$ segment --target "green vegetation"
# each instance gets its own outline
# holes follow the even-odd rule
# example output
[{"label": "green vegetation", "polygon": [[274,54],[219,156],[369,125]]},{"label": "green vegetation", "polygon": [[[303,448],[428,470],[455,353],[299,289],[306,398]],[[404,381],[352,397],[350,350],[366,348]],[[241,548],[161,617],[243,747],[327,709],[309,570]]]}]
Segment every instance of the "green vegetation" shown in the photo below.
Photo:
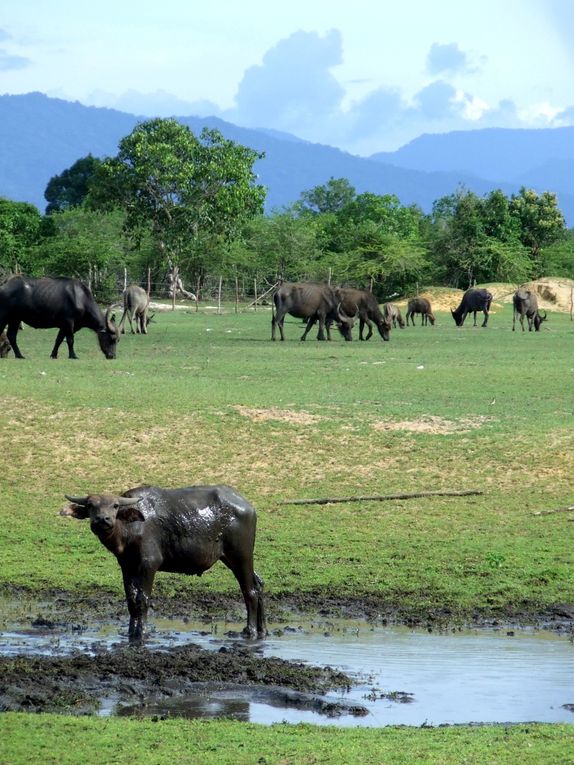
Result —
[{"label": "green vegetation", "polygon": [[[498,307],[487,330],[467,326],[457,331],[450,317],[440,311],[436,327],[393,330],[391,342],[298,342],[303,327],[293,319],[286,322],[286,343],[270,343],[270,312],[217,315],[161,312],[148,337],[124,336],[115,362],[104,362],[92,333],[83,330],[76,338],[80,362],[47,359],[54,331],[25,330],[21,338],[27,361],[4,360],[0,369],[3,394],[2,443],[7,444],[0,538],[4,552],[0,582],[42,589],[56,587],[79,591],[102,587],[120,595],[121,585],[115,561],[94,540],[86,526],[57,517],[65,493],[118,492],[145,481],[170,486],[227,481],[251,499],[259,510],[257,564],[272,594],[332,592],[339,595],[376,597],[382,604],[415,612],[449,608],[454,618],[478,612],[526,612],[574,600],[569,515],[534,516],[536,510],[571,503],[572,439],[571,357],[572,325],[567,315],[552,313],[543,333],[511,333],[510,309]],[[482,489],[484,496],[322,506],[280,504],[283,499],[406,492],[427,489]],[[235,582],[222,565],[198,580],[159,575],[157,589],[167,595],[177,588],[235,593]]]},{"label": "green vegetation", "polygon": [[48,715],[27,715],[5,714],[0,717],[0,731],[3,741],[3,761],[8,765],[53,765],[75,765],[80,761],[85,765],[137,762],[141,765],[238,765],[318,765],[326,763],[353,765],[409,765],[413,763],[449,765],[517,765],[565,765],[572,762],[574,735],[570,726],[529,725],[476,728],[425,729],[389,728],[374,730],[325,728],[302,725],[276,725],[268,727],[225,721],[215,723],[195,721],[71,718]]}]

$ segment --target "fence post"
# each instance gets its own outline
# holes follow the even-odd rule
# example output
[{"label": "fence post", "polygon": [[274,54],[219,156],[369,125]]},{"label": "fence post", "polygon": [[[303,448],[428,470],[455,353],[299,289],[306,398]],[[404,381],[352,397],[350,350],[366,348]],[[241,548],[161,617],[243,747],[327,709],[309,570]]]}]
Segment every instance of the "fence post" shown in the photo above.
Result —
[{"label": "fence post", "polygon": [[258,279],[254,278],[254,299],[255,297],[254,304],[254,310],[256,313],[257,309],[258,294],[257,291],[257,280]]},{"label": "fence post", "polygon": [[332,269],[333,268],[329,267],[328,274],[328,284],[331,285],[332,273]]},{"label": "fence post", "polygon": [[127,274],[127,269],[128,268],[124,267],[124,292],[127,288],[128,281]]},{"label": "fence post", "polygon": [[147,291],[148,301],[151,295],[151,269],[148,265],[147,274]]},{"label": "fence post", "polygon": [[221,274],[219,278],[218,295],[218,306],[217,313],[220,314],[221,312],[221,302],[222,282],[223,280]]},{"label": "fence post", "polygon": [[173,278],[172,282],[173,286],[172,297],[172,311],[175,311],[176,288],[179,270],[178,266],[174,266],[172,274]]}]

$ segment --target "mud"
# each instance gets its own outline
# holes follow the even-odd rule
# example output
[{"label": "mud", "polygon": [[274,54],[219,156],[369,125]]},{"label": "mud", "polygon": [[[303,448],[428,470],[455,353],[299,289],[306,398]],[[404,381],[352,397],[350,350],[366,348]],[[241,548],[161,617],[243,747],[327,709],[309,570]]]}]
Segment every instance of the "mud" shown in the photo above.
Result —
[{"label": "mud", "polygon": [[[200,705],[202,697],[215,698],[225,714],[253,702],[279,707],[310,711],[331,717],[368,714],[362,705],[322,697],[331,691],[345,691],[358,682],[343,672],[327,667],[314,667],[302,662],[262,656],[262,642],[240,640],[238,633],[225,634],[231,639],[216,652],[193,644],[158,649],[129,647],[123,637],[111,647],[93,642],[88,650],[68,655],[0,656],[0,710],[81,714],[101,713],[107,708],[121,714],[163,714],[172,707],[176,715],[191,701]],[[505,628],[524,625],[573,635],[574,606],[561,603],[541,613],[527,604],[506,611],[460,615],[443,608],[422,613],[389,606],[374,598],[340,597],[322,591],[286,598],[268,598],[268,615],[276,637],[291,629],[299,614],[314,614],[324,620],[330,617],[360,619],[379,625],[400,624],[432,631],[456,631],[463,626]],[[117,595],[103,592],[82,595],[63,592],[44,593],[42,599],[24,590],[3,591],[0,601],[0,630],[7,630],[13,624],[28,624],[30,632],[53,632],[56,645],[60,633],[80,633],[96,624],[105,625],[121,635],[127,623],[125,601]],[[237,598],[217,595],[188,596],[183,591],[176,597],[156,597],[151,620],[165,618],[204,623],[208,634],[215,620],[241,623],[245,615]],[[387,699],[399,703],[405,700],[391,695]]]}]

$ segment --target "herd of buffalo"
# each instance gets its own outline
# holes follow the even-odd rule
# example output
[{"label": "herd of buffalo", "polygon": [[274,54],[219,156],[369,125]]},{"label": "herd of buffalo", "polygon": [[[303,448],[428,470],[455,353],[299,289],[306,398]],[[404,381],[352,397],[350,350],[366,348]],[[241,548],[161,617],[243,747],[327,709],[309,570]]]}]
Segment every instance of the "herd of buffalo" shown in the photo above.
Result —
[{"label": "herd of buffalo", "polygon": [[[132,333],[134,320],[137,333],[145,334],[152,317],[148,312],[149,298],[145,290],[136,285],[129,285],[123,292],[124,311],[118,326],[112,314],[113,305],[109,306],[104,314],[96,302],[89,288],[78,279],[62,277],[54,278],[30,278],[19,275],[9,278],[0,288],[0,357],[5,357],[12,349],[16,358],[24,358],[16,340],[22,322],[34,328],[59,328],[50,358],[57,358],[59,347],[66,339],[70,358],[75,360],[74,333],[86,326],[96,332],[101,350],[108,359],[115,359],[117,344],[128,317]],[[287,314],[305,321],[307,325],[300,340],[305,340],[312,327],[319,322],[318,340],[331,339],[330,332],[333,323],[346,341],[352,340],[352,328],[358,318],[360,340],[367,340],[372,336],[374,324],[383,340],[389,341],[391,328],[406,326],[398,307],[392,303],[384,303],[381,309],[374,295],[369,291],[307,282],[300,283],[282,282],[273,295],[272,340],[276,340],[276,329],[284,341],[284,319]],[[450,312],[457,326],[461,327],[469,313],[473,313],[475,326],[478,311],[485,315],[481,326],[486,328],[493,295],[486,289],[471,288],[465,292],[458,307]],[[541,324],[548,316],[540,314],[536,294],[521,287],[513,295],[513,330],[518,316],[523,330],[525,317],[530,330],[539,331]],[[436,323],[429,299],[415,296],[407,302],[406,325],[413,324],[415,315],[420,313],[422,325]],[[364,337],[365,325],[368,331]]]},{"label": "herd of buffalo", "polygon": [[[232,571],[241,589],[247,613],[245,636],[263,638],[266,634],[263,599],[263,582],[254,569],[253,558],[256,528],[256,512],[248,501],[229,486],[216,485],[169,489],[141,485],[120,495],[92,494],[84,496],[67,496],[69,503],[59,513],[64,516],[89,520],[91,530],[105,547],[115,555],[122,573],[125,595],[130,618],[128,635],[130,643],[139,644],[144,640],[146,618],[156,571],[164,571],[199,576],[220,560]],[[16,358],[23,358],[16,340],[22,322],[34,328],[58,328],[58,333],[50,357],[57,358],[59,346],[66,340],[70,358],[77,358],[74,349],[74,333],[85,326],[97,334],[100,347],[106,358],[115,359],[117,345],[127,317],[132,332],[146,334],[150,319],[148,294],[140,287],[132,284],[124,292],[124,312],[118,325],[112,315],[113,305],[102,311],[86,285],[73,278],[32,278],[13,276],[0,286],[0,357],[5,357],[12,349]],[[389,341],[391,328],[405,326],[399,307],[386,302],[381,309],[372,292],[323,284],[280,283],[273,297],[272,340],[278,330],[284,341],[283,319],[288,314],[306,322],[303,341],[315,323],[319,323],[318,340],[330,339],[330,329],[333,323],[346,340],[352,340],[351,330],[358,318],[360,340],[367,340],[372,336],[374,324],[384,341]],[[462,326],[468,314],[484,314],[483,327],[487,326],[492,294],[486,290],[474,288],[465,292],[459,306],[451,312],[457,326]],[[546,316],[539,313],[536,295],[523,289],[514,294],[513,330],[518,315],[524,332],[524,317],[537,332]],[[406,325],[419,313],[423,325],[436,323],[430,302],[421,296],[408,301]]]}]

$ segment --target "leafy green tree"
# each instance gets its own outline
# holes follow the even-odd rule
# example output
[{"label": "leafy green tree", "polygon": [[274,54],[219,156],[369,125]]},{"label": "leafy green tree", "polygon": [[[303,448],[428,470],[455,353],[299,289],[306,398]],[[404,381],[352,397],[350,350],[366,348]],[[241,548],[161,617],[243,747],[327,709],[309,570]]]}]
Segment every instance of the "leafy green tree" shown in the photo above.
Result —
[{"label": "leafy green tree", "polygon": [[52,276],[74,276],[86,282],[92,275],[92,285],[96,293],[104,289],[113,294],[117,291],[117,274],[126,262],[125,241],[122,233],[123,215],[120,211],[104,213],[79,207],[66,211],[48,216],[53,225],[52,234],[41,241],[35,249],[34,255],[36,272]]},{"label": "leafy green tree", "polygon": [[337,213],[340,211],[354,199],[356,193],[355,189],[346,178],[342,178],[336,179],[332,177],[326,184],[317,186],[312,189],[302,192],[298,205],[298,209],[302,212],[308,212],[317,214],[328,213]]},{"label": "leafy green tree", "polygon": [[42,236],[42,217],[38,209],[32,204],[12,201],[4,198],[0,198],[0,267],[6,272],[12,272],[17,266],[24,271],[30,271],[33,265],[32,249]]},{"label": "leafy green tree", "polygon": [[101,164],[101,160],[89,155],[78,160],[69,168],[65,170],[60,174],[52,177],[47,185],[44,196],[48,203],[45,211],[49,213],[63,211],[82,205],[87,196],[90,184],[98,168]]},{"label": "leafy green tree", "polygon": [[136,239],[149,232],[157,242],[161,252],[178,265],[193,248],[193,240],[210,234],[230,241],[237,234],[248,219],[262,212],[265,190],[255,182],[253,163],[264,155],[225,139],[218,131],[204,129],[198,139],[189,128],[174,119],[153,119],[139,125],[120,142],[117,156],[104,161],[95,176],[88,202],[93,206],[104,208],[117,205],[125,211],[125,230]]},{"label": "leafy green tree", "polygon": [[539,195],[535,191],[522,187],[517,195],[512,196],[510,202],[510,211],[518,222],[520,232],[519,236],[524,246],[529,248],[535,272],[534,276],[542,276],[542,248],[559,240],[565,234],[565,223],[564,218],[559,208],[556,194],[549,192],[544,192]]}]

